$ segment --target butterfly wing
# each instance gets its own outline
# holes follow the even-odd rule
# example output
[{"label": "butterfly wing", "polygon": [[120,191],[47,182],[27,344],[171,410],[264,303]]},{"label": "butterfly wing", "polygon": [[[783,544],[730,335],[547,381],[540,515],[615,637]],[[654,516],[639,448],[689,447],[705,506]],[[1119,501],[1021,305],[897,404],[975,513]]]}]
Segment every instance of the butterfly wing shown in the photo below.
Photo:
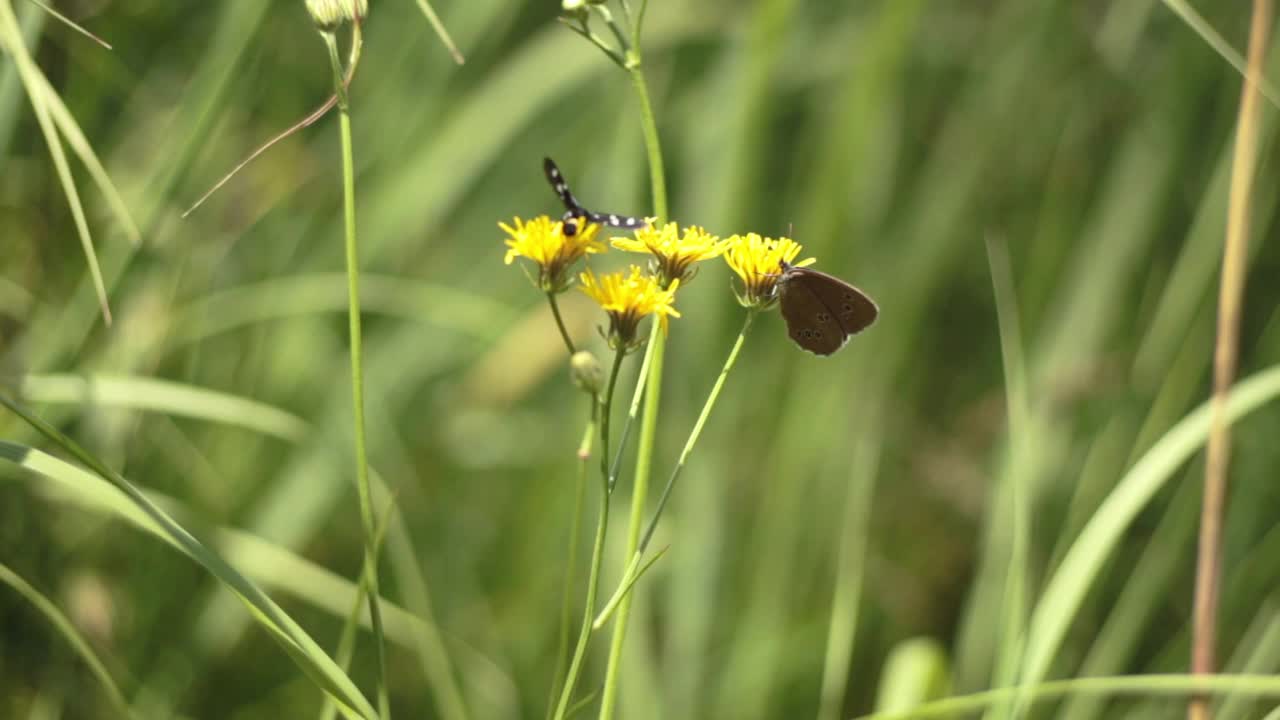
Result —
[{"label": "butterfly wing", "polygon": [[809,274],[820,277],[825,281],[806,283],[812,288],[824,305],[832,310],[846,335],[854,335],[864,330],[874,323],[879,313],[878,306],[862,291],[838,278],[818,271],[802,269]]},{"label": "butterfly wing", "polygon": [[802,348],[818,355],[830,355],[842,347],[848,335],[836,318],[836,314],[801,277],[791,276],[778,284],[781,295],[780,308],[788,329],[788,336]]},{"label": "butterfly wing", "polygon": [[878,307],[866,294],[840,279],[822,272],[805,268],[787,267],[779,283],[782,313],[788,325],[789,336],[802,348],[820,355],[829,355],[842,347],[849,337],[870,326],[878,315]]}]

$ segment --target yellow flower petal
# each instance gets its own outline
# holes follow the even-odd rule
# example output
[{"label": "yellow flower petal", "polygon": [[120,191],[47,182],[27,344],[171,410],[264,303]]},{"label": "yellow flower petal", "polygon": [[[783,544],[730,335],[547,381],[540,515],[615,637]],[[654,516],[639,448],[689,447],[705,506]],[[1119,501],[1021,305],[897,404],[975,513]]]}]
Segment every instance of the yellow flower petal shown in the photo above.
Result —
[{"label": "yellow flower petal", "polygon": [[649,225],[635,231],[635,238],[616,237],[612,239],[612,247],[629,252],[647,253],[653,256],[660,278],[666,281],[682,280],[686,282],[692,278],[692,264],[716,257],[724,252],[727,244],[698,226],[688,226],[681,235],[678,225],[673,222],[659,228]]},{"label": "yellow flower petal", "polygon": [[597,276],[590,269],[580,274],[581,284],[580,289],[598,304],[609,315],[611,322],[609,336],[610,344],[616,348],[633,346],[636,342],[636,332],[639,322],[646,316],[657,315],[665,330],[667,318],[680,316],[673,306],[678,280],[667,289],[663,289],[658,278],[645,273],[638,266],[631,266],[629,274],[618,272]]},{"label": "yellow flower petal", "polygon": [[499,221],[499,227],[509,236],[505,241],[508,248],[504,258],[504,264],[510,264],[518,257],[526,257],[539,267],[538,286],[544,291],[559,292],[568,286],[566,273],[571,266],[586,255],[605,252],[606,247],[597,237],[601,226],[594,224],[587,224],[578,228],[577,232],[566,236],[564,223],[542,215],[525,222],[517,216],[514,220],[514,227]]},{"label": "yellow flower petal", "polygon": [[755,232],[744,235],[735,235],[726,240],[727,246],[724,255],[726,262],[742,281],[744,292],[738,297],[744,305],[767,308],[777,300],[776,287],[784,262],[794,266],[804,266],[814,263],[813,257],[799,262],[793,262],[803,247],[787,237],[775,238],[762,237]]}]

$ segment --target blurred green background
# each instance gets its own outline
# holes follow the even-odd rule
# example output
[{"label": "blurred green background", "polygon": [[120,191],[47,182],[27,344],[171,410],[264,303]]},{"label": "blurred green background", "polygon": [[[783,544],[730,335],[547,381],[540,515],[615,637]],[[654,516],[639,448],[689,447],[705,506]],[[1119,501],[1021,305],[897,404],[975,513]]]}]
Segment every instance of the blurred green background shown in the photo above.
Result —
[{"label": "blurred green background", "polygon": [[[671,548],[637,590],[619,706],[622,718],[836,718],[893,703],[884,693],[955,694],[999,685],[1014,585],[1033,607],[1064,553],[1120,478],[1167,430],[1208,396],[1219,260],[1240,75],[1165,4],[1152,0],[935,0],[654,2],[644,32],[645,61],[667,164],[673,218],[721,233],[792,234],[825,270],[854,282],[880,302],[881,320],[834,358],[813,358],[791,345],[775,312],[757,323],[661,526],[656,545]],[[37,60],[97,150],[143,232],[134,248],[78,162],[73,162],[117,318],[103,327],[66,200],[10,57],[0,64],[0,370],[8,388],[127,477],[164,498],[189,527],[271,591],[325,648],[333,648],[351,601],[332,581],[359,573],[361,532],[353,487],[337,121],[331,116],[274,147],[185,221],[180,213],[251,149],[308,113],[330,93],[329,61],[301,3],[77,0],[58,7],[116,46],[108,53],[24,2],[13,3]],[[457,717],[494,718],[542,716],[552,678],[584,400],[568,385],[563,349],[543,299],[504,258],[500,220],[561,212],[539,168],[552,155],[588,207],[637,214],[652,212],[637,105],[626,75],[556,21],[557,3],[473,0],[434,3],[468,61],[456,67],[413,3],[374,1],[352,95],[372,461],[403,519],[388,535],[383,592],[439,626],[447,656],[415,650],[415,632],[392,626],[390,686],[397,717]],[[0,560],[50,597],[89,639],[142,717],[314,717],[321,695],[219,584],[174,550],[32,474],[0,464]],[[1051,666],[1051,676],[1185,671],[1201,466],[1197,454],[1116,541]],[[1227,669],[1280,670],[1278,412],[1264,408],[1237,426],[1226,540],[1221,656]],[[0,588],[0,717],[113,718],[94,676],[24,598]],[[664,480],[742,321],[719,260],[682,291],[671,334],[654,480]],[[1240,374],[1266,369],[1279,354],[1274,107],[1265,106]],[[992,270],[1012,284],[1026,378],[1026,455],[1012,454]],[[1043,717],[1173,717],[1178,700],[1074,700],[1040,705]],[[1248,3],[1192,3],[1234,48],[1245,50]],[[596,310],[576,291],[564,299],[573,334],[599,351]],[[624,478],[615,506],[606,589],[619,575],[629,488]],[[1030,511],[1027,563],[1010,572],[1016,498]],[[10,415],[2,416],[0,438],[55,451]],[[600,687],[607,633],[594,643],[583,692]],[[374,657],[364,634],[351,676],[368,689]],[[1265,706],[1235,703],[1219,717],[1258,717]],[[333,573],[289,565],[284,548]],[[255,402],[222,405],[200,389]],[[621,266],[614,252],[592,266]]]}]

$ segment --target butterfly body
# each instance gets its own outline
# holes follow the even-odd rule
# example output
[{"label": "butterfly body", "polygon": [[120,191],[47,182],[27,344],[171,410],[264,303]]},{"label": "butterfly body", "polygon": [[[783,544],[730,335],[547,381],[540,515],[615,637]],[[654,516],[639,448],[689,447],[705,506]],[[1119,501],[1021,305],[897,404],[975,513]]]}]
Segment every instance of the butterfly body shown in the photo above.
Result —
[{"label": "butterfly body", "polygon": [[629,229],[642,228],[646,223],[643,218],[607,213],[599,213],[588,210],[576,199],[559,169],[550,158],[546,157],[544,161],[544,172],[548,181],[566,209],[562,217],[565,235],[575,235],[583,220],[611,227]]},{"label": "butterfly body", "polygon": [[822,272],[803,267],[797,267],[783,262],[777,286],[781,312],[788,328],[788,334],[801,348],[818,355],[829,355],[840,349],[851,336],[860,332],[873,324],[879,312],[877,305],[862,291],[840,279]]}]

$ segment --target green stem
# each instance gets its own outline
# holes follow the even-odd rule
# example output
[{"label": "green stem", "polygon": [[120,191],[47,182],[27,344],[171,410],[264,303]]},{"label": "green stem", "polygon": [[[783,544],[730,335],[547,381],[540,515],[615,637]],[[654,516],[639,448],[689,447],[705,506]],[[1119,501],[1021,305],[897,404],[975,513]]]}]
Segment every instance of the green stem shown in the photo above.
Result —
[{"label": "green stem", "polygon": [[[632,500],[627,539],[626,557],[632,557],[638,548],[641,528],[644,518],[661,395],[666,337],[654,322],[650,338],[650,365],[645,383],[644,407],[638,443]],[[664,222],[668,215],[665,174],[658,130],[641,65],[638,31],[645,5],[642,1],[633,32],[634,40],[627,57],[627,68],[640,104],[642,125],[649,165],[652,197],[658,224]],[[616,624],[612,636],[599,717],[603,720],[611,718],[616,700],[623,645],[627,628],[632,594],[626,593],[618,609]]]},{"label": "green stem", "polygon": [[[597,627],[607,621],[614,608],[624,606],[628,591],[641,567],[641,559],[651,540],[674,487],[694,447],[736,361],[757,313],[753,308],[747,311],[743,326],[706,401],[661,495],[656,508],[635,550],[631,555],[631,560],[615,594],[594,622]],[[606,677],[606,698],[609,690]],[[619,611],[619,623],[623,619]]]},{"label": "green stem", "polygon": [[647,548],[677,480],[698,440],[712,409],[716,403],[728,376],[733,368],[757,313],[755,309],[748,309],[743,326],[710,393],[690,434],[659,500],[657,506],[637,548],[637,553],[643,553]]},{"label": "green stem", "polygon": [[668,211],[664,164],[658,132],[646,82],[641,68],[638,46],[634,46],[627,56],[627,68],[640,104],[642,126],[649,166],[651,190],[653,198],[654,209],[658,224],[665,222],[668,216]]},{"label": "green stem", "polygon": [[368,577],[369,608],[376,648],[376,685],[380,718],[387,720],[391,717],[386,679],[385,637],[381,612],[377,562],[377,534],[368,469],[364,403],[361,323],[359,293],[359,258],[356,234],[353,152],[350,113],[342,66],[335,38],[332,33],[322,33],[329,50],[339,108],[342,151],[346,262],[348,276],[350,353],[357,490],[364,537],[364,563]]},{"label": "green stem", "polygon": [[571,356],[577,352],[565,325],[554,292],[548,291],[546,294],[559,331]]},{"label": "green stem", "polygon": [[603,403],[600,407],[601,465],[601,482],[599,508],[599,517],[589,573],[587,593],[581,630],[554,716],[555,720],[564,720],[567,715],[592,632],[592,623],[598,590],[609,516],[608,467],[610,420],[612,400],[620,367],[625,356],[625,347],[619,347],[616,351]]},{"label": "green stem", "polygon": [[559,683],[568,663],[569,639],[572,605],[572,589],[575,584],[576,567],[585,498],[587,467],[595,431],[598,396],[591,394],[591,413],[577,452],[579,462],[575,492],[575,499],[565,580],[563,593],[559,645],[552,686],[545,717],[549,720],[554,712],[556,700],[560,689]]},{"label": "green stem", "polygon": [[651,341],[647,346],[640,370],[636,379],[636,383],[626,422],[623,428],[609,473],[609,492],[613,492],[619,475],[626,446],[629,440],[634,422],[640,410],[652,357],[653,345]]}]

